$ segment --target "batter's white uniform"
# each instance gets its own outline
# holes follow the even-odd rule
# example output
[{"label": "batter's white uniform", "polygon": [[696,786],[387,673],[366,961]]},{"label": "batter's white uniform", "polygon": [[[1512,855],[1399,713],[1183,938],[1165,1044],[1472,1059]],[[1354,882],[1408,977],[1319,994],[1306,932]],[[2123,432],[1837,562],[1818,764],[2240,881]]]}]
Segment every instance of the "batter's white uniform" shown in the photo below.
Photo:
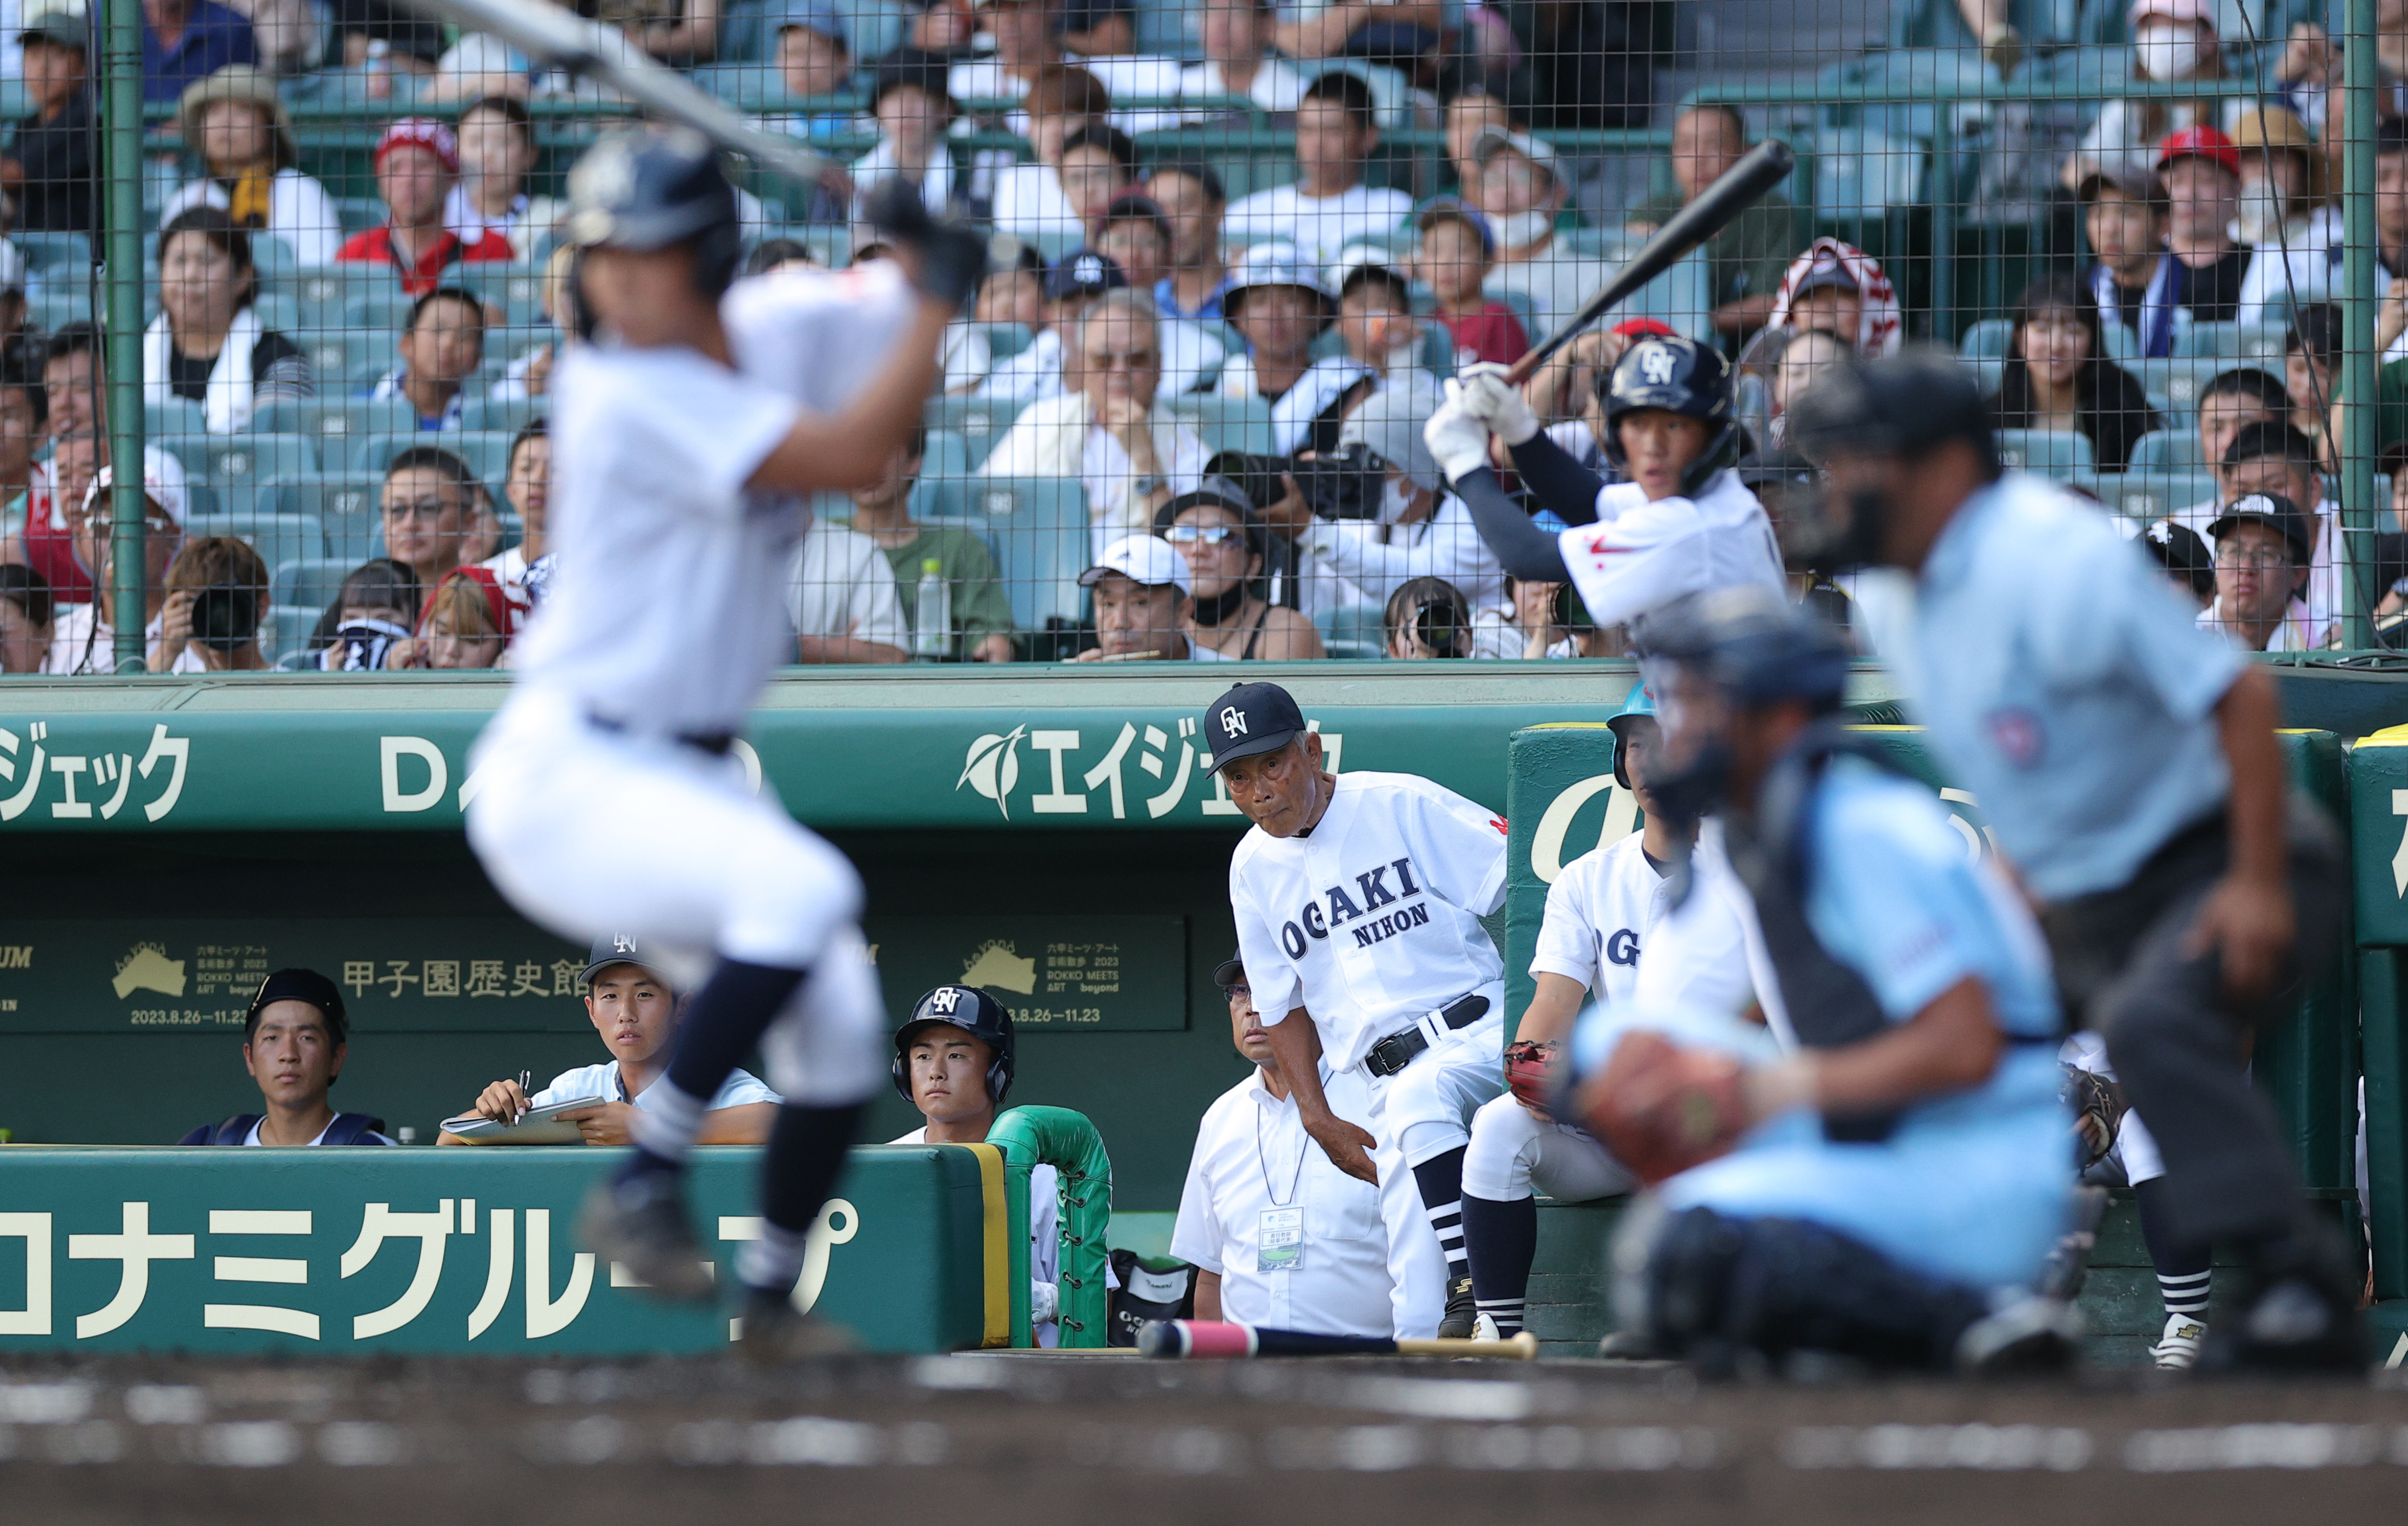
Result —
[{"label": "batter's white uniform", "polygon": [[612,928],[638,927],[666,948],[672,980],[695,982],[715,957],[813,971],[764,1041],[772,1083],[790,1102],[814,1106],[850,1105],[884,1083],[882,1002],[856,924],[862,887],[843,855],[790,819],[768,790],[752,791],[740,762],[686,741],[738,734],[765,679],[793,649],[783,600],[788,554],[806,523],[800,499],[751,494],[742,486],[804,412],[838,409],[907,326],[912,306],[899,271],[885,263],[838,275],[795,272],[738,284],[722,310],[742,373],[684,348],[572,347],[552,379],[556,461],[552,525],[559,571],[514,655],[519,681],[473,754],[467,834],[489,876],[521,911],[559,934],[580,942]]},{"label": "batter's white uniform", "polygon": [[1775,535],[1758,501],[1732,471],[1718,472],[1698,498],[1673,497],[1649,502],[1637,483],[1616,483],[1601,489],[1596,501],[1597,522],[1566,530],[1558,535],[1561,555],[1592,621],[1600,628],[1619,625],[1683,596],[1728,586],[1761,585],[1787,594],[1784,563]]},{"label": "batter's white uniform", "polygon": [[[1480,920],[1502,905],[1506,880],[1505,821],[1474,803],[1417,776],[1366,772],[1340,775],[1326,813],[1309,834],[1279,839],[1252,828],[1232,856],[1230,889],[1241,955],[1257,1008],[1268,1019],[1307,1010],[1333,1071],[1359,1068],[1374,1044],[1400,1032],[1417,1029],[1431,1044],[1392,1077],[1365,1075],[1381,1180],[1467,1144],[1472,1113],[1501,1091],[1502,963]],[[1412,1193],[1386,1193],[1383,1201],[1391,1274],[1399,1286],[1400,1338],[1434,1334],[1445,1303],[1445,1265],[1435,1231]],[[1448,1030],[1435,1014],[1472,993],[1487,999],[1487,1012],[1463,1029]]]}]

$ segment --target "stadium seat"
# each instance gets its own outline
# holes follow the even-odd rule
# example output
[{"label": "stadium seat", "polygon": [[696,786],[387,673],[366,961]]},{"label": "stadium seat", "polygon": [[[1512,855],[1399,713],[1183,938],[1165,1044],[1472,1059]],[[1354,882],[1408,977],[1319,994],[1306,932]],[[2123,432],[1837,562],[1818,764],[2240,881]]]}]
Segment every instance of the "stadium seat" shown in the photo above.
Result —
[{"label": "stadium seat", "polygon": [[2200,502],[2213,499],[2217,495],[2214,478],[2202,471],[2198,473],[2145,476],[2129,472],[2119,478],[2106,478],[2100,495],[2125,516],[2144,521],[2157,519]]},{"label": "stadium seat", "polygon": [[373,384],[399,364],[394,335],[387,331],[321,327],[296,329],[289,335],[306,353],[322,392],[337,394]]},{"label": "stadium seat", "polygon": [[[2177,411],[2195,415],[2199,395],[2214,377],[2229,369],[2253,364],[2245,359],[2229,355],[2221,357],[2184,356],[2163,359],[2137,359],[2122,363],[2154,397],[2160,398]],[[2281,356],[2276,354],[2272,370],[2279,378],[2281,372]]]},{"label": "stadium seat", "polygon": [[292,558],[277,564],[271,577],[271,607],[307,613],[312,624],[338,593],[343,580],[357,563],[340,558]]},{"label": "stadium seat", "polygon": [[967,442],[956,431],[931,428],[926,435],[921,475],[923,480],[966,480],[971,469],[970,450]]},{"label": "stadium seat", "polygon": [[960,435],[966,442],[971,468],[982,463],[1017,416],[1023,404],[1011,400],[962,397],[941,397],[929,400],[924,420],[931,429],[949,429]]},{"label": "stadium seat", "polygon": [[93,264],[91,244],[85,233],[70,232],[14,231],[8,236],[23,255],[28,272],[52,281],[71,280],[80,282],[81,274]]},{"label": "stadium seat", "polygon": [[1035,332],[1024,324],[1000,322],[980,322],[970,326],[985,336],[989,344],[992,356],[996,362],[1017,356],[1035,341]]},{"label": "stadium seat", "polygon": [[322,396],[315,399],[275,402],[259,410],[253,421],[253,432],[301,434],[319,440],[322,461],[339,459],[351,438],[373,434],[405,434],[416,429],[416,417],[406,400]]},{"label": "stadium seat", "polygon": [[1813,139],[1813,190],[1814,216],[1823,221],[1883,218],[1891,208],[1914,205],[1923,198],[1925,150],[1915,140],[1868,128],[1845,127],[1819,130]]},{"label": "stadium seat", "polygon": [[246,512],[190,516],[185,526],[186,536],[228,535],[247,541],[271,569],[292,560],[323,558],[326,553],[325,539],[320,521],[310,515]]},{"label": "stadium seat", "polygon": [[1191,421],[1211,451],[1233,450],[1268,455],[1274,449],[1270,407],[1259,398],[1231,398],[1200,394],[1176,398],[1168,406],[1172,411]]},{"label": "stadium seat", "polygon": [[540,321],[543,277],[542,268],[510,264],[464,265],[447,277],[446,284],[457,285],[476,292],[489,304],[503,309],[506,326],[527,326]]},{"label": "stadium seat", "polygon": [[2004,359],[2010,354],[2014,326],[2011,319],[1985,319],[1970,325],[1960,340],[1959,354],[1969,359]]},{"label": "stadium seat", "polygon": [[498,401],[484,396],[472,396],[463,405],[463,428],[472,431],[492,431],[513,436],[530,419],[546,412],[547,399],[540,397]]},{"label": "stadium seat", "polygon": [[165,449],[181,460],[189,472],[197,471],[209,436],[203,406],[188,399],[174,397],[146,403],[144,429],[148,443]]},{"label": "stadium seat", "polygon": [[1016,628],[1025,633],[1043,633],[1053,620],[1074,625],[1080,620],[1084,597],[1076,578],[1091,561],[1092,536],[1084,492],[1076,480],[1053,478],[991,478],[965,483],[968,513],[962,517],[982,522],[996,550]]},{"label": "stadium seat", "polygon": [[2000,460],[2006,466],[2058,477],[2097,470],[2091,444],[2087,436],[2072,431],[2000,430],[1997,436]]},{"label": "stadium seat", "polygon": [[359,435],[351,442],[346,464],[354,475],[380,478],[393,457],[401,451],[421,445],[433,445],[461,455],[480,480],[496,485],[505,473],[509,435],[496,431],[411,431]]},{"label": "stadium seat", "polygon": [[282,517],[313,518],[321,525],[325,549],[320,553],[352,565],[380,553],[381,533],[379,507],[382,482],[377,478],[349,474],[322,473],[280,478],[258,491],[259,512]]},{"label": "stadium seat", "polygon": [[275,478],[314,473],[320,464],[315,440],[303,435],[253,433],[211,436],[199,447],[199,461],[186,454],[186,465],[217,488],[226,511],[246,513],[254,510],[259,486]]},{"label": "stadium seat", "polygon": [[2196,430],[2179,431],[2161,429],[2143,435],[2135,445],[2128,470],[2131,476],[2200,472],[2204,465],[2199,459],[2199,444]]},{"label": "stadium seat", "polygon": [[1385,655],[1384,610],[1376,606],[1362,604],[1325,608],[1315,619],[1329,657],[1356,660],[1376,660]]},{"label": "stadium seat", "polygon": [[404,325],[415,299],[403,291],[397,283],[388,281],[380,287],[351,290],[345,300],[340,321],[345,328],[376,331],[397,335]]},{"label": "stadium seat", "polygon": [[2177,358],[2214,360],[2229,364],[2248,361],[2279,368],[2283,361],[2286,332],[2280,325],[2229,322],[2193,322],[2176,327],[2173,350]]},{"label": "stadium seat", "polygon": [[308,326],[339,327],[342,323],[346,302],[354,286],[366,290],[370,284],[390,285],[390,278],[373,266],[345,265],[298,267],[281,282],[301,307]]},{"label": "stadium seat", "polygon": [[70,286],[54,283],[28,298],[28,320],[35,327],[45,333],[53,333],[70,323],[88,321],[92,313],[89,292],[79,284]]}]

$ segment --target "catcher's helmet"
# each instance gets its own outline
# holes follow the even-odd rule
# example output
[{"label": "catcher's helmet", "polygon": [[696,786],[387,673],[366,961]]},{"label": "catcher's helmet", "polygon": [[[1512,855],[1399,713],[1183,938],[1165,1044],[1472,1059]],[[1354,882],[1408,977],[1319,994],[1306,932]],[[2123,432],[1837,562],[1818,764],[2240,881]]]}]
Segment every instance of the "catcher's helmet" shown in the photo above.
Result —
[{"label": "catcher's helmet", "polygon": [[1619,432],[1621,418],[1632,412],[1650,409],[1668,411],[1703,421],[1713,430],[1705,449],[1682,475],[1683,493],[1693,496],[1737,458],[1741,430],[1732,409],[1732,391],[1727,364],[1714,349],[1685,337],[1650,335],[1632,345],[1615,364],[1600,390],[1606,422],[1602,449],[1617,470],[1627,470],[1627,461]]},{"label": "catcher's helmet", "polygon": [[1993,431],[1997,423],[1977,378],[1951,354],[1928,346],[1917,346],[1892,356],[1846,363],[1826,370],[1786,412],[1788,438],[1817,464],[1837,452],[1916,459],[1947,440],[1963,439],[1980,450],[1989,477],[1999,473]]},{"label": "catcher's helmet", "polygon": [[680,129],[665,131],[624,131],[604,136],[569,174],[569,208],[564,226],[576,245],[651,251],[691,241],[695,247],[696,281],[708,296],[723,292],[735,278],[741,253],[741,233],[735,193],[710,143],[696,132]]},{"label": "catcher's helmet", "polygon": [[984,1078],[991,1103],[1000,1106],[1012,1082],[1016,1062],[1012,1017],[997,999],[982,988],[960,985],[940,985],[926,992],[915,1005],[910,1017],[896,1034],[892,1075],[896,1090],[908,1103],[912,1100],[909,1062],[910,1048],[926,1028],[937,1025],[953,1026],[986,1043],[995,1053]]},{"label": "catcher's helmet", "polygon": [[1641,635],[1648,662],[1672,663],[1725,691],[1741,707],[1755,707],[1787,700],[1803,700],[1817,714],[1840,707],[1849,670],[1849,650],[1843,639],[1826,620],[1770,589],[1742,585],[1688,596],[1645,617]]},{"label": "catcher's helmet", "polygon": [[1631,688],[1623,706],[1606,723],[1614,739],[1613,773],[1616,783],[1626,790],[1633,788],[1627,770],[1627,744],[1630,722],[1641,717],[1653,720],[1658,713],[1653,692],[1643,680]]}]

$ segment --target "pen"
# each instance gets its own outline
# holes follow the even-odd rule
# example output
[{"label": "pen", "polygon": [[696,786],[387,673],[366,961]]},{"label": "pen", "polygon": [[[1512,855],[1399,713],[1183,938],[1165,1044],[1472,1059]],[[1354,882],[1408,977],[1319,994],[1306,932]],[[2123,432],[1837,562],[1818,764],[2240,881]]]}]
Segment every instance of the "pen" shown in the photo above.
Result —
[{"label": "pen", "polygon": [[529,1070],[522,1070],[519,1078],[519,1086],[523,1101],[517,1115],[518,1120],[523,1120],[528,1109],[523,1099],[530,1093],[532,1074]]}]

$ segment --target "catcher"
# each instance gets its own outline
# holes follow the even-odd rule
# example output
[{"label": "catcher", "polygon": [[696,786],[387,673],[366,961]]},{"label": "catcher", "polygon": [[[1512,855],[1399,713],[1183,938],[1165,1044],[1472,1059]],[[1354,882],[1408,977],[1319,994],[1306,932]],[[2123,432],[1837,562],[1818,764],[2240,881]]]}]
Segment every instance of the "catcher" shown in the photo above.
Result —
[{"label": "catcher", "polygon": [[2080,1328],[2070,1306],[2029,1291],[2070,1216],[2067,1128],[2055,1052],[2061,1025],[2043,945],[2028,912],[1995,869],[1969,862],[1942,806],[1922,784],[1891,774],[1839,724],[1848,650],[1833,630],[1780,597],[1727,589],[1674,605],[1647,622],[1648,677],[1666,718],[1651,786],[1660,806],[1679,817],[1720,810],[1730,863],[1751,898],[1799,1050],[1782,1056],[1766,1034],[1731,1020],[1645,1003],[1598,1013],[1577,1029],[1570,1049],[1577,1116],[1652,1192],[1626,1215],[1612,1253],[1617,1319],[1657,1350],[1722,1365],[1776,1365],[1801,1349],[1837,1353],[1883,1368],[2000,1371],[2062,1364]]}]

